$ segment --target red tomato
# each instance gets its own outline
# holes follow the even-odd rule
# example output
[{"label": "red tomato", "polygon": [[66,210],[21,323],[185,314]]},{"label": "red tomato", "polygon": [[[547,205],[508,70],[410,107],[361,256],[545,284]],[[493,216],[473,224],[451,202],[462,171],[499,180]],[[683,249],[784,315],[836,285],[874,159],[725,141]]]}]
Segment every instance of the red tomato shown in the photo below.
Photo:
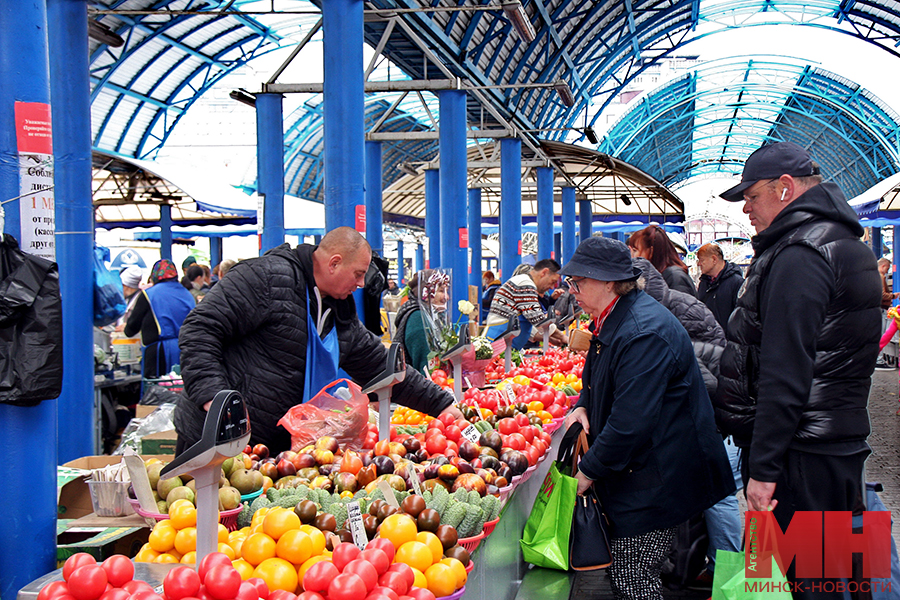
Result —
[{"label": "red tomato", "polygon": [[237,595],[235,600],[259,600],[258,591],[254,585],[248,581],[242,581]]},{"label": "red tomato", "polygon": [[41,588],[38,594],[37,600],[48,600],[64,594],[68,594],[68,588],[66,582],[62,581],[54,581]]},{"label": "red tomato", "polygon": [[236,597],[241,585],[242,579],[239,573],[230,563],[227,566],[223,565],[212,566],[206,573],[206,577],[203,582],[210,595],[217,600],[230,600]]},{"label": "red tomato", "polygon": [[[284,590],[274,590],[268,595],[268,600],[296,600],[297,596],[291,592]],[[321,598],[321,596],[318,597]]]},{"label": "red tomato", "polygon": [[[441,420],[437,419],[433,419],[428,422],[427,429],[429,430],[434,429],[438,429],[442,433],[445,429],[445,424]],[[428,433],[426,430],[426,434]]]},{"label": "red tomato", "polygon": [[[131,595],[129,600],[163,600],[161,596],[152,591],[152,587],[149,591],[143,589],[140,591]],[[199,600],[203,600],[202,596]]]},{"label": "red tomato", "polygon": [[396,563],[391,565],[388,571],[391,572],[397,572],[403,576],[407,584],[407,590],[412,587],[415,580],[415,575],[410,566],[403,563]]},{"label": "red tomato", "polygon": [[[395,548],[389,539],[384,538],[375,538],[366,544],[366,550],[373,549],[381,549],[387,558],[388,566],[393,561],[395,554]],[[372,554],[368,554],[363,557],[372,562],[371,558],[367,558]],[[380,558],[379,563],[380,565]]]},{"label": "red tomato", "polygon": [[269,594],[269,590],[267,585],[265,581],[261,578],[257,577],[250,577],[247,581],[253,584],[257,588],[258,597],[264,600],[268,598]]},{"label": "red tomato", "polygon": [[548,446],[551,445],[551,438],[550,434],[545,431],[542,430],[540,434],[541,439],[545,442]]},{"label": "red tomato", "polygon": [[517,432],[509,435],[507,439],[509,446],[516,450],[521,450],[525,448],[528,444],[527,440],[522,433]]},{"label": "red tomato", "polygon": [[461,434],[461,430],[454,421],[454,423],[446,427],[445,434],[448,440],[458,444],[460,440]]},{"label": "red tomato", "polygon": [[430,456],[431,455],[443,453],[447,448],[447,438],[442,435],[433,435],[426,440],[426,450]]},{"label": "red tomato", "polygon": [[448,413],[443,413],[438,418],[446,427],[455,423],[455,417]]},{"label": "red tomato", "polygon": [[[371,563],[375,568],[376,572],[379,576],[386,572],[390,566],[392,558],[389,558],[390,555],[381,547],[370,547],[372,543],[370,542],[366,549],[360,553],[360,557],[359,558]],[[379,538],[386,541],[390,542],[384,538]]]},{"label": "red tomato", "polygon": [[325,600],[323,596],[315,592],[305,591],[296,596],[297,600]]},{"label": "red tomato", "polygon": [[[408,578],[402,572],[389,570],[381,576],[378,581],[379,585],[382,586],[388,587],[399,595],[404,595],[408,590],[410,585],[408,582]],[[396,563],[400,565],[404,563]]]},{"label": "red tomato", "polygon": [[541,457],[546,452],[548,447],[546,443],[542,439],[538,438],[534,440],[532,445],[538,452]]},{"label": "red tomato", "polygon": [[447,378],[448,374],[443,370],[441,369],[437,369],[432,372],[432,377],[440,377]]},{"label": "red tomato", "polygon": [[111,556],[104,561],[101,566],[106,571],[109,584],[115,588],[119,588],[129,581],[133,580],[134,572],[134,563],[126,556],[117,554]]},{"label": "red tomato", "polygon": [[101,595],[100,600],[129,600],[131,596],[130,593],[121,588],[112,588],[105,592]]},{"label": "red tomato", "polygon": [[133,580],[123,585],[122,588],[129,592],[130,594],[134,594],[138,592],[143,590],[153,592],[153,588],[147,583],[143,581]]},{"label": "red tomato", "polygon": [[370,562],[364,559],[356,559],[345,566],[342,573],[353,573],[359,576],[362,580],[366,588],[366,592],[370,592],[374,589],[378,582],[379,576],[375,566]]},{"label": "red tomato", "polygon": [[92,564],[87,564],[77,568],[70,574],[67,581],[69,589],[69,593],[78,600],[97,600],[106,590],[108,582],[106,571],[95,562]]},{"label": "red tomato", "polygon": [[432,592],[425,588],[412,587],[406,595],[410,597],[414,600],[436,600],[435,596]]},{"label": "red tomato", "polygon": [[313,564],[306,572],[302,582],[304,590],[316,592],[324,592],[328,590],[328,587],[332,580],[339,575],[339,571],[333,563],[326,561],[322,561]]},{"label": "red tomato", "polygon": [[209,570],[216,566],[225,566],[232,567],[231,561],[225,553],[215,552],[209,554],[202,559],[197,569],[199,575],[202,583],[206,583],[206,575]]},{"label": "red tomato", "polygon": [[519,435],[523,436],[524,440],[528,443],[532,443],[534,436],[534,432],[531,425],[526,427],[522,427],[519,432]]},{"label": "red tomato", "polygon": [[528,446],[522,451],[528,459],[529,466],[534,466],[537,462],[541,455],[534,446]]},{"label": "red tomato", "polygon": [[386,456],[390,453],[389,440],[381,440],[375,444],[374,453],[377,456]]},{"label": "red tomato", "polygon": [[514,420],[520,427],[529,425],[529,420],[525,413],[520,412],[515,414]]},{"label": "red tomato", "polygon": [[366,600],[399,600],[399,595],[394,590],[389,587],[383,586],[377,586],[366,598]]},{"label": "red tomato", "polygon": [[[519,425],[514,418],[507,417],[501,419],[497,421],[497,428],[499,432],[503,435],[509,435],[513,433],[517,433],[519,430]],[[526,419],[527,422],[527,416]]]},{"label": "red tomato", "polygon": [[329,583],[327,597],[331,600],[358,600],[367,594],[367,588],[362,578],[358,575],[354,573],[344,573],[338,575]]},{"label": "red tomato", "polygon": [[199,574],[192,568],[185,566],[172,569],[165,577],[163,583],[164,590],[167,600],[180,600],[186,597],[195,597],[199,591],[201,583]]},{"label": "red tomato", "polygon": [[335,546],[332,555],[332,563],[337,567],[339,571],[343,571],[345,566],[359,557],[360,551],[356,544],[344,542]]},{"label": "red tomato", "polygon": [[68,582],[70,575],[79,567],[92,564],[96,564],[96,559],[91,555],[84,552],[80,552],[69,557],[64,564],[62,574],[65,581]]},{"label": "red tomato", "polygon": [[554,404],[544,409],[554,418],[558,418],[564,416],[567,412],[565,408],[559,404]]}]

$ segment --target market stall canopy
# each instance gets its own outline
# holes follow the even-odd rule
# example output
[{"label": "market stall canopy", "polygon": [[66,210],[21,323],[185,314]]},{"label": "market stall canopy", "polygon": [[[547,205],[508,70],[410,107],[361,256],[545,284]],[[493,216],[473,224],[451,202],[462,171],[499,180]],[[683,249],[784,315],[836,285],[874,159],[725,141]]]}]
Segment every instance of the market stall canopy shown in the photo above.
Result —
[{"label": "market stall canopy", "polygon": [[900,173],[897,173],[877,183],[861,194],[853,198],[849,202],[860,218],[860,224],[866,227],[880,227],[900,224]]},{"label": "market stall canopy", "polygon": [[[540,142],[542,151],[554,165],[554,214],[561,215],[560,187],[575,187],[577,200],[591,200],[594,222],[620,221],[646,224],[650,222],[667,223],[681,222],[684,218],[684,207],[682,201],[666,187],[642,171],[623,161],[584,147],[544,140]],[[468,187],[482,189],[482,217],[485,224],[497,224],[500,210],[500,143],[492,142],[468,147]],[[427,162],[413,166],[420,168],[418,174],[405,176],[383,191],[383,203],[386,222],[403,215],[421,223],[425,214],[425,168],[437,168]],[[523,223],[534,222],[537,214],[536,183],[536,167],[549,166],[529,154],[523,145],[522,174],[522,209]]]},{"label": "market stall canopy", "polygon": [[[229,235],[250,235],[256,232],[258,198],[205,173],[138,159],[112,155],[95,151],[93,155],[93,200],[96,226],[108,229],[117,228],[154,228],[158,232],[161,204],[170,204],[174,234],[189,228],[199,231],[198,235],[225,237]],[[285,226],[287,234],[314,235],[324,233],[324,204],[285,195]]]}]

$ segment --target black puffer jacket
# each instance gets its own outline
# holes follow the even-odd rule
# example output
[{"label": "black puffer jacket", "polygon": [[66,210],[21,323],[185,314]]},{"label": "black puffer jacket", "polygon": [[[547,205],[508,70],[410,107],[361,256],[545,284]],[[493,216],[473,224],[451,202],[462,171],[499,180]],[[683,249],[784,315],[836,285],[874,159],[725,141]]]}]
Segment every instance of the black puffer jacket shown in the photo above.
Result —
[{"label": "black puffer jacket", "polygon": [[686,293],[669,288],[664,278],[653,266],[650,261],[636,256],[632,262],[642,270],[645,281],[644,291],[672,312],[688,332],[708,394],[712,399],[717,390],[717,379],[719,372],[719,363],[726,340],[723,328],[717,323],[713,314],[700,300]]},{"label": "black puffer jacket", "polygon": [[718,425],[727,433],[733,434],[738,445],[751,445],[750,477],[762,481],[775,481],[781,469],[781,456],[789,448],[829,454],[854,452],[864,448],[869,426],[866,403],[879,343],[881,284],[873,252],[858,239],[864,232],[855,214],[836,185],[827,182],[813,187],[786,207],[763,232],[753,238],[755,256],[728,325],[728,344],[722,359],[716,407]]},{"label": "black puffer jacket", "polygon": [[688,273],[679,266],[673,265],[668,267],[662,272],[662,276],[670,289],[682,292],[694,297],[697,295],[696,289],[693,281]]},{"label": "black puffer jacket", "polygon": [[738,292],[743,282],[743,274],[737,265],[726,261],[725,265],[714,281],[707,275],[701,275],[697,290],[697,297],[709,307],[718,322],[724,329],[727,325],[730,316],[736,304]]},{"label": "black puffer jacket", "polygon": [[[265,443],[274,451],[286,449],[287,432],[275,423],[293,406],[303,402],[307,343],[307,309],[318,311],[314,291],[312,257],[315,246],[305,244],[293,249],[284,243],[259,258],[238,262],[186,318],[179,337],[182,371],[187,399],[176,408],[175,424],[179,437],[191,442],[199,439],[205,415],[201,407],[222,389],[234,389],[242,394],[248,406],[252,431],[251,443]],[[344,300],[325,298],[322,305],[332,311],[326,323],[326,332],[337,326],[341,354],[339,366],[361,384],[384,368],[387,352],[379,338],[364,328],[357,316],[354,302],[351,296]],[[452,397],[426,380],[421,374],[408,370],[404,382],[394,388],[393,400],[434,416],[452,403]]]}]

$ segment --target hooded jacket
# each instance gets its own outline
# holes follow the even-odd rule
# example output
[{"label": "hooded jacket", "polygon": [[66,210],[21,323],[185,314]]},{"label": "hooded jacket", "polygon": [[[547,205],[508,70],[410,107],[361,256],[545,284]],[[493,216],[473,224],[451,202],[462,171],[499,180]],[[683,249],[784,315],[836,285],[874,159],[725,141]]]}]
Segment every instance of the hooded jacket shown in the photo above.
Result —
[{"label": "hooded jacket", "polygon": [[738,292],[743,282],[743,274],[737,265],[726,261],[722,270],[714,280],[707,274],[701,275],[697,290],[697,297],[706,304],[712,312],[716,320],[725,329],[730,316],[736,304]]},{"label": "hooded jacket", "polygon": [[672,312],[687,331],[692,343],[709,397],[713,398],[717,390],[717,379],[719,371],[719,363],[726,341],[724,330],[717,322],[713,314],[707,306],[692,295],[676,290],[670,289],[663,277],[647,259],[635,257],[633,263],[642,270],[645,281],[644,291]]},{"label": "hooded jacket", "polygon": [[720,429],[734,435],[738,446],[750,446],[750,477],[759,481],[776,481],[782,470],[781,460],[788,448],[823,454],[849,454],[866,449],[865,440],[870,431],[866,404],[880,338],[880,280],[873,252],[858,239],[864,233],[857,217],[836,184],[822,183],[808,190],[776,215],[770,226],[752,239],[755,255],[727,327],[728,344],[723,355],[715,408]]},{"label": "hooded jacket", "polygon": [[[307,348],[307,311],[319,312],[314,290],[313,261],[315,246],[304,244],[293,249],[283,243],[261,257],[237,263],[186,318],[180,333],[181,363],[187,401],[179,403],[175,413],[175,425],[179,436],[193,443],[200,438],[205,414],[201,407],[223,389],[239,390],[247,404],[251,425],[251,443],[265,443],[274,451],[287,449],[288,433],[275,424],[289,409],[303,402]],[[323,298],[323,310],[331,309],[322,334],[337,328],[340,351],[339,367],[362,385],[384,368],[387,352],[379,338],[364,328],[357,315],[353,296],[343,299]],[[393,388],[393,401],[435,416],[452,403],[452,397],[412,370],[407,370],[405,380]]]}]

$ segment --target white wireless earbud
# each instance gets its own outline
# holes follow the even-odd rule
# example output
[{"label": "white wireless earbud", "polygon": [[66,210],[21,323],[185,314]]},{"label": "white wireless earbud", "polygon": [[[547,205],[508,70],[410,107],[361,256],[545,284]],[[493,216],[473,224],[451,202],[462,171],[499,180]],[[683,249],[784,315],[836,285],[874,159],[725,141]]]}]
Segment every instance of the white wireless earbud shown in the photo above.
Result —
[{"label": "white wireless earbud", "polygon": [[786,201],[785,200],[786,188],[783,188],[783,189],[780,200],[782,202]]}]

